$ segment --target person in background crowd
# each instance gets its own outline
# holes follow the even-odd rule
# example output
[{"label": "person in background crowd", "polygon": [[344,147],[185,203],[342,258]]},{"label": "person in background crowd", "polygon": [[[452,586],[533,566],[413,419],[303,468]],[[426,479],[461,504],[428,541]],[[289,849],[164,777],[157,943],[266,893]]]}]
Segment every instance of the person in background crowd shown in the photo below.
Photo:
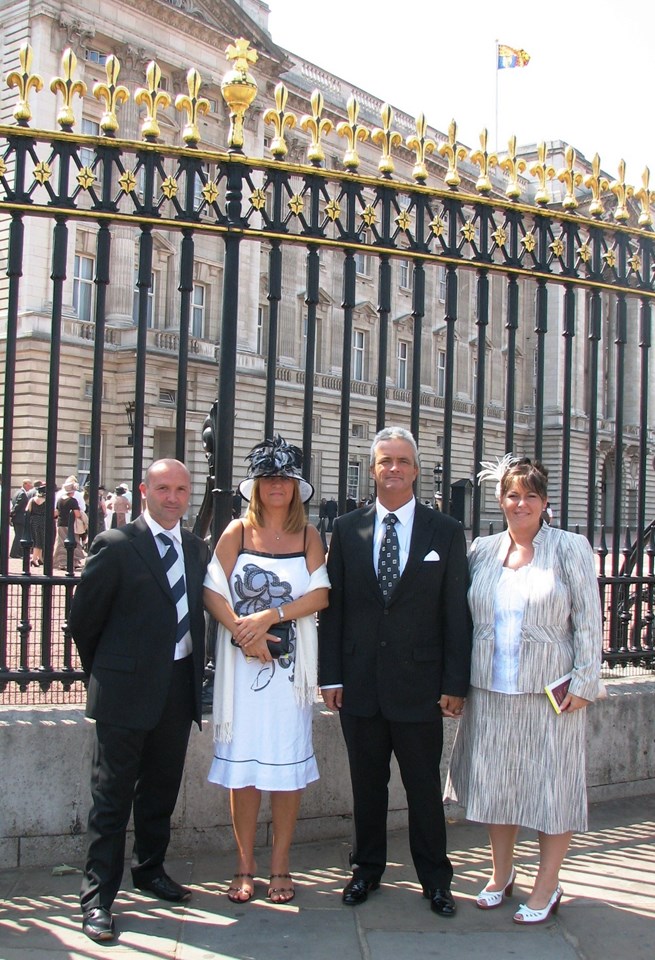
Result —
[{"label": "person in background crowd", "polygon": [[171,903],[189,900],[192,891],[170,878],[163,867],[170,837],[170,822],[179,791],[192,721],[201,726],[201,688],[205,657],[205,619],[202,601],[202,586],[210,550],[202,540],[179,526],[189,504],[192,483],[187,468],[178,460],[164,459],[151,464],[139,489],[145,499],[145,512],[132,524],[96,535],[71,607],[69,624],[88,682],[86,715],[96,721],[91,780],[92,803],[88,825],[88,849],[81,894],[84,933],[93,941],[108,942],[116,936],[111,909],[122,880],[127,825],[132,809],[134,816],[133,881],[136,887]]},{"label": "person in background crowd", "polygon": [[336,519],[326,564],[332,587],[329,606],[321,613],[319,633],[320,688],[328,709],[338,709],[349,760],[353,794],[354,843],[351,859],[353,873],[341,896],[345,905],[355,906],[364,902],[371,891],[378,889],[387,861],[386,827],[391,753],[396,756],[407,796],[410,847],[418,879],[434,913],[451,918],[457,910],[450,888],[453,872],[447,853],[439,767],[443,738],[443,717],[459,716],[469,685],[471,627],[466,595],[468,576],[464,530],[458,522],[415,501],[413,486],[419,471],[418,451],[411,432],[394,426],[378,432],[371,447],[371,475],[377,490],[377,503]]},{"label": "person in background crowd", "polygon": [[[53,567],[66,570],[67,564],[67,555],[64,541],[68,533],[69,520],[71,513],[76,521],[80,518],[84,506],[80,507],[75,488],[77,484],[70,477],[63,487],[63,493],[56,502],[57,536],[53,560]],[[74,532],[75,544],[73,559],[75,571],[81,569],[84,555],[79,534]]]},{"label": "person in background crowd", "polygon": [[101,485],[98,488],[97,521],[97,526],[96,533],[99,533],[103,531],[107,528],[107,515],[106,488]]},{"label": "person in background crowd", "polygon": [[111,525],[114,527],[123,527],[127,522],[127,516],[131,509],[131,505],[126,495],[126,488],[120,485],[115,488],[111,506],[113,512]]},{"label": "person in background crowd", "polygon": [[78,508],[81,510],[86,510],[86,505],[83,492],[79,488],[77,477],[71,474],[64,482],[61,489],[57,493],[55,499],[55,507],[58,499],[66,494],[71,492],[78,504]]},{"label": "person in background crowd", "polygon": [[10,520],[14,530],[14,537],[9,556],[14,559],[22,559],[23,553],[20,542],[24,534],[26,519],[26,511],[33,486],[31,479],[25,478],[13,499]]},{"label": "person in background crowd", "polygon": [[30,525],[31,538],[33,543],[31,561],[31,567],[43,567],[43,551],[45,543],[46,514],[49,509],[51,519],[52,513],[46,502],[47,489],[44,481],[36,480],[34,488],[34,495],[29,498],[26,510],[26,519]]},{"label": "person in background crowd", "polygon": [[334,523],[338,513],[338,505],[333,496],[327,501],[326,508],[326,514],[328,522],[327,527],[327,532],[332,532]]},{"label": "person in background crowd", "polygon": [[[466,809],[467,818],[488,825],[494,872],[475,902],[480,909],[498,909],[512,892],[517,873],[512,857],[520,826],[538,831],[540,860],[530,895],[512,916],[515,924],[540,924],[557,911],[562,895],[558,874],[573,833],[587,829],[587,807],[585,769],[585,709],[599,694],[602,633],[601,605],[592,549],[585,537],[550,526],[542,520],[547,501],[547,470],[540,462],[506,456],[496,464],[484,463],[478,479],[496,481],[496,493],[507,524],[506,532],[474,540],[469,555],[471,582],[468,599],[474,621],[471,692],[454,743],[446,795],[458,800]],[[556,712],[544,688],[558,679],[565,684]]]},{"label": "person in background crowd", "polygon": [[322,498],[319,505],[319,509],[317,527],[325,553],[327,551],[327,540],[326,536],[327,518],[327,502],[326,498]]}]

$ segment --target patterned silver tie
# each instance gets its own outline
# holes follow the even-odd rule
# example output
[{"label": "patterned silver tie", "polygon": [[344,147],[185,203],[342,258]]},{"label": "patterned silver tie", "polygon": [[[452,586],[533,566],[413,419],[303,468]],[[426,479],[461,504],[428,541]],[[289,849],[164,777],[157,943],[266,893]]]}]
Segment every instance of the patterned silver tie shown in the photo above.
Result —
[{"label": "patterned silver tie", "polygon": [[378,566],[378,581],[383,597],[387,600],[390,596],[400,576],[400,562],[398,537],[395,527],[398,519],[395,514],[389,513],[384,518],[385,532],[381,543]]},{"label": "patterned silver tie", "polygon": [[183,640],[190,628],[190,620],[184,573],[184,566],[174,543],[173,539],[160,532],[156,537],[167,547],[162,559],[177,610],[177,619],[176,644]]}]

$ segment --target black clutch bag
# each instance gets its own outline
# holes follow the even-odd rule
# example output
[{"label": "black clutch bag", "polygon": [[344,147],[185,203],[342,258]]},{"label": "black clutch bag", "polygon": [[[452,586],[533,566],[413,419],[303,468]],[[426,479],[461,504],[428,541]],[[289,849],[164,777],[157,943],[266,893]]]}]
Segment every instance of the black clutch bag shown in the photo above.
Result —
[{"label": "black clutch bag", "polygon": [[267,640],[267,645],[269,652],[274,659],[278,659],[281,656],[288,654],[290,651],[290,633],[291,623],[280,623],[269,628],[267,632],[276,637],[276,641]]}]

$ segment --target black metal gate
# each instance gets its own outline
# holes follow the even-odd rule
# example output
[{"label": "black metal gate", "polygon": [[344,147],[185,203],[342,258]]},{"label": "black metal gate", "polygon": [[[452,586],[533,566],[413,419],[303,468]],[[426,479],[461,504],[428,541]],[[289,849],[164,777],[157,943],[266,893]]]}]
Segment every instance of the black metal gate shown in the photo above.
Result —
[{"label": "black metal gate", "polygon": [[[347,148],[333,170],[325,160],[326,141],[334,125],[319,91],[312,92],[301,120],[307,160],[289,163],[286,133],[300,119],[286,108],[289,91],[281,83],[262,119],[273,128],[269,159],[244,154],[244,120],[256,94],[250,46],[240,39],[227,52],[233,63],[221,86],[229,111],[227,150],[202,149],[198,121],[210,108],[194,68],[175,104],[185,118],[182,147],[161,144],[158,117],[171,103],[154,61],[133,100],[142,107],[141,139],[120,139],[118,115],[130,92],[118,83],[117,58],[107,57],[106,81],[93,89],[105,108],[97,135],[75,132],[75,98],[84,96],[71,49],[50,89],[62,98],[57,131],[32,129],[30,99],[43,84],[31,70],[31,50],[21,48],[20,67],[6,79],[18,92],[13,125],[0,127],[0,245],[7,276],[1,291],[4,361],[1,530],[8,531],[12,494],[28,465],[52,494],[64,476],[80,468],[64,430],[88,406],[87,502],[96,505],[108,446],[117,470],[128,470],[135,495],[145,466],[158,449],[152,438],[153,389],[159,385],[159,405],[174,397],[169,453],[193,465],[197,531],[217,536],[229,521],[241,453],[263,436],[296,424],[315,484],[330,459],[341,511],[353,489],[364,490],[351,455],[353,444],[389,422],[404,422],[436,463],[422,472],[423,495],[456,512],[474,537],[497,515],[474,480],[481,460],[512,450],[547,460],[559,526],[579,528],[599,551],[599,578],[606,611],[607,665],[653,663],[653,543],[650,528],[655,503],[649,374],[655,253],[648,180],[636,194],[621,171],[610,185],[595,160],[576,168],[576,153],[567,147],[556,177],[543,144],[534,153],[528,181],[514,143],[501,159],[487,149],[485,132],[471,156],[457,141],[455,124],[437,144],[421,116],[403,143],[386,104],[373,132],[359,122],[360,104],[352,97],[336,127]],[[75,581],[71,532],[66,572],[53,570],[54,529],[47,524],[42,575],[30,568],[30,538],[24,537],[19,570],[11,565],[7,535],[0,546],[0,684],[3,689],[43,690],[51,701],[67,689],[79,696],[80,673],[65,623]],[[176,266],[176,323],[167,329],[152,328],[155,245],[167,243]],[[247,325],[240,307],[255,284],[267,310],[257,320],[257,368],[251,376],[239,362],[239,339]],[[215,333],[194,326],[204,307],[195,277],[200,243],[214,246],[206,267],[221,272],[214,289]],[[301,299],[303,347],[296,364],[281,360],[281,324]],[[28,325],[24,294],[39,272],[50,277],[47,314]],[[107,301],[123,284],[133,299],[131,323],[112,321]],[[322,328],[326,278],[341,277],[341,300],[327,332]],[[136,250],[135,278],[112,274],[116,247],[129,244]],[[362,173],[358,145],[372,135],[378,171]],[[114,450],[124,408],[129,418],[129,452]],[[367,339],[357,327],[366,311],[377,340]],[[398,317],[396,289],[400,278],[408,309]],[[462,391],[463,348],[470,359],[467,391]],[[29,239],[46,236],[49,261]],[[71,231],[84,228],[85,247],[71,243]],[[289,270],[304,278],[300,289],[289,290]],[[90,509],[90,540],[98,532],[98,512]],[[198,401],[209,382],[215,406]],[[81,391],[69,382],[88,376]],[[73,262],[73,310],[69,306]]]}]

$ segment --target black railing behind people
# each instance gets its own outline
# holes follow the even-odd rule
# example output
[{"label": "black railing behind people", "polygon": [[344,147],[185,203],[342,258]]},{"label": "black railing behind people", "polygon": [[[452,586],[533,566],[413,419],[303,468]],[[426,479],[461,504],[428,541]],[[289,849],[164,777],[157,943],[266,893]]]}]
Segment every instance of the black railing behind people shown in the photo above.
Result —
[{"label": "black railing behind people", "polygon": [[[445,513],[457,512],[471,536],[480,534],[488,496],[471,483],[484,459],[512,451],[548,460],[562,526],[582,524],[591,543],[605,521],[598,549],[608,657],[616,663],[652,662],[652,558],[643,533],[653,509],[653,436],[649,368],[655,253],[651,191],[627,186],[623,168],[611,186],[596,163],[576,172],[574,152],[557,178],[586,185],[560,202],[550,189],[546,145],[540,145],[531,180],[518,177],[513,147],[490,179],[487,148],[468,155],[452,125],[448,135],[427,141],[424,116],[393,159],[386,148],[371,147],[363,164],[355,147],[371,134],[358,120],[359,104],[329,104],[328,113],[349,118],[339,125],[349,149],[326,162],[321,130],[331,127],[323,94],[297,89],[293,96],[309,113],[297,123],[278,87],[277,123],[271,156],[246,156],[239,113],[222,87],[231,114],[213,148],[202,145],[194,117],[166,128],[182,130],[183,146],[164,142],[152,111],[142,122],[140,139],[119,136],[119,104],[108,107],[98,136],[78,135],[70,102],[55,131],[30,128],[29,94],[45,85],[30,82],[31,50],[20,48],[22,94],[12,124],[0,126],[0,254],[7,273],[2,281],[4,373],[0,530],[6,535],[18,464],[30,463],[45,478],[49,498],[76,462],[88,460],[88,502],[95,505],[106,462],[132,478],[132,518],[141,512],[137,491],[158,431],[174,434],[174,454],[194,467],[196,530],[215,541],[229,521],[243,453],[265,433],[291,426],[304,445],[306,473],[314,483],[319,455],[329,462],[328,480],[344,511],[354,466],[366,475],[365,457],[355,443],[392,420],[412,428],[426,462],[442,464],[441,504]],[[28,540],[23,545],[22,573],[9,560],[9,537],[0,538],[0,686],[78,682],[81,676],[65,622],[76,582],[74,537],[66,536],[66,576],[53,570],[54,525],[46,522],[43,576],[31,576]],[[25,400],[16,371],[35,343],[41,352],[40,384],[47,393],[46,429],[34,436],[26,459],[26,429],[14,416]],[[212,293],[212,336],[190,329],[197,271],[217,268]],[[84,318],[74,304],[70,262],[84,251],[92,255],[94,307]],[[34,303],[26,295],[26,230],[52,252]],[[158,326],[152,316],[158,245],[170,252],[165,299],[176,288],[180,297]],[[213,402],[209,426],[212,461],[200,479],[194,443]],[[628,515],[638,526],[634,568],[622,573],[622,535]],[[77,459],[68,433],[82,411],[91,454]],[[116,407],[122,419],[126,401],[133,416],[132,446],[116,443]],[[383,107],[373,144],[394,142],[392,109]],[[140,96],[157,103],[159,67],[151,63]],[[175,396],[174,410],[166,411],[156,399],[163,369]],[[69,363],[92,381],[84,395],[70,393]],[[284,133],[290,117],[299,137],[292,155],[307,161],[290,163]],[[262,343],[254,345],[255,312],[268,300],[268,326],[262,321]],[[407,346],[402,377],[393,370],[395,342]],[[257,85],[230,72],[238,96]],[[353,336],[367,337],[376,349],[356,353]],[[103,521],[92,511],[88,536],[92,542]],[[191,92],[175,100],[194,110],[200,101]],[[256,144],[262,125],[253,112],[250,142]],[[112,317],[108,296],[126,292]],[[393,285],[403,265],[402,299]],[[68,73],[66,82],[50,88],[76,89]]]}]

